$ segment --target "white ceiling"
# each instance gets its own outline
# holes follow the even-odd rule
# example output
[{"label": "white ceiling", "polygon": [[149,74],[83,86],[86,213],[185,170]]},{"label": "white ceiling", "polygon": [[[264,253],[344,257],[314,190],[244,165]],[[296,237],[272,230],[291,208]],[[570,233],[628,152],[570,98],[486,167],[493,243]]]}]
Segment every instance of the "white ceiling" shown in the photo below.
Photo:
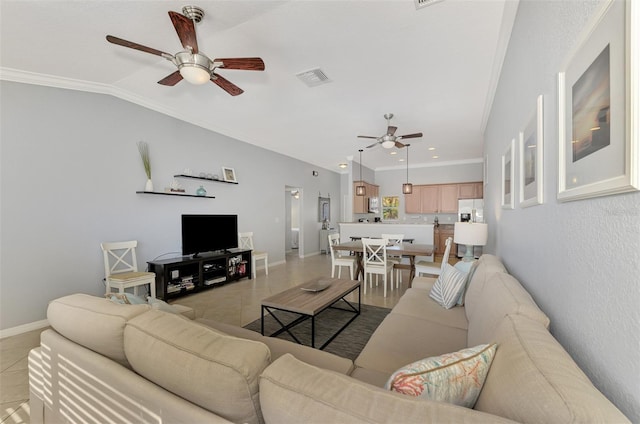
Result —
[{"label": "white ceiling", "polygon": [[[359,139],[358,135],[382,136],[386,131],[385,113],[393,113],[398,135],[422,132],[424,137],[410,140],[410,165],[475,161],[482,157],[484,127],[517,7],[517,0],[445,0],[417,10],[413,0],[363,1],[301,0],[292,1],[246,0],[142,1],[0,1],[0,78],[8,80],[39,83],[113,94],[226,135],[338,172],[338,165],[375,140]],[[260,56],[267,66],[264,72],[220,70],[220,74],[246,91],[234,98],[215,85],[194,86],[184,81],[171,88],[155,83],[176,69],[164,58],[108,43],[104,38],[108,34],[174,54],[182,49],[167,12],[171,10],[178,12],[189,3],[204,8],[205,17],[196,27],[200,51],[212,58]],[[379,145],[363,152],[363,164],[373,169],[404,168],[405,150],[393,156]],[[332,82],[309,89],[295,75],[319,66]]]}]

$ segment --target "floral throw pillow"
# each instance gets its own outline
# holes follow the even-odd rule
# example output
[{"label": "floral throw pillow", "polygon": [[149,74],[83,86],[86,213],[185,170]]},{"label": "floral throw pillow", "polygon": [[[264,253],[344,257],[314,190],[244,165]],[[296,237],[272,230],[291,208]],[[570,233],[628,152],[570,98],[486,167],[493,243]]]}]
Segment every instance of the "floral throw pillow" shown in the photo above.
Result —
[{"label": "floral throw pillow", "polygon": [[474,406],[483,386],[497,348],[497,344],[485,344],[438,356],[427,358],[408,365],[396,371],[386,383],[385,388],[399,393],[431,400],[445,402],[470,408]]},{"label": "floral throw pillow", "polygon": [[449,309],[455,306],[463,290],[464,290],[467,277],[466,273],[461,272],[447,263],[443,272],[438,278],[431,289],[429,296],[444,308]]}]

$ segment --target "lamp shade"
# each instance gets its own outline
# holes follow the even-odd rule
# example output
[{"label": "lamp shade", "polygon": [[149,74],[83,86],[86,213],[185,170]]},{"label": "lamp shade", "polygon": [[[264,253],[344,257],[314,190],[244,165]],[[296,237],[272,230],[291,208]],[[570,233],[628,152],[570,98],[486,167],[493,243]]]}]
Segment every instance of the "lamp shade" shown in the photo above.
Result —
[{"label": "lamp shade", "polygon": [[488,225],[485,223],[457,222],[454,225],[454,242],[458,244],[473,246],[483,246],[487,243],[488,233]]}]

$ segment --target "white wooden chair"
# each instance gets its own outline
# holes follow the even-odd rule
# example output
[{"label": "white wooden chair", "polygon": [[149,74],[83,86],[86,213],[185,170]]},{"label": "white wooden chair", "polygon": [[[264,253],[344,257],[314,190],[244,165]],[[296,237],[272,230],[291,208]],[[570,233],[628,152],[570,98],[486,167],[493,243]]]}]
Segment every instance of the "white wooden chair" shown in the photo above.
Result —
[{"label": "white wooden chair", "polygon": [[[398,288],[401,281],[402,283],[402,270],[406,269],[410,269],[409,263],[402,263],[402,259],[403,259],[401,255],[388,255],[388,260],[393,263],[393,267],[396,271],[396,288]],[[404,238],[404,234],[381,234],[382,238],[387,240],[387,246],[396,245],[402,245]]]},{"label": "white wooden chair", "polygon": [[332,261],[332,266],[331,277],[334,279],[336,267],[338,272],[338,277],[336,278],[341,278],[341,269],[345,266],[349,268],[350,274],[350,279],[353,280],[354,278],[354,270],[356,266],[357,260],[356,256],[348,255],[342,255],[342,251],[334,250],[333,246],[334,246],[340,243],[340,234],[336,233],[328,234],[328,239],[329,249]]},{"label": "white wooden chair", "polygon": [[251,267],[252,269],[252,278],[256,278],[257,273],[256,266],[256,262],[260,260],[264,261],[265,274],[268,275],[268,253],[264,251],[258,251],[254,250],[253,236],[253,232],[244,232],[238,233],[239,241],[239,248],[243,249],[247,249],[252,251],[251,257],[252,263]]},{"label": "white wooden chair", "polygon": [[364,280],[363,282],[365,295],[367,290],[367,277],[369,274],[369,284],[372,288],[372,283],[371,278],[373,274],[379,275],[383,275],[384,290],[383,291],[384,297],[386,297],[387,291],[387,278],[390,274],[390,289],[393,289],[393,263],[388,260],[386,248],[387,243],[386,239],[372,239],[362,238],[363,250]]},{"label": "white wooden chair", "polygon": [[136,253],[137,241],[127,241],[123,242],[109,242],[101,243],[101,247],[103,252],[105,275],[106,289],[107,294],[111,293],[111,288],[117,288],[120,293],[124,293],[125,289],[133,287],[135,295],[138,295],[138,287],[148,285],[150,286],[150,294],[152,298],[156,298],[156,286],[155,273],[149,272],[139,272],[138,269]]},{"label": "white wooden chair", "polygon": [[423,274],[436,275],[440,275],[444,270],[445,264],[447,264],[452,244],[452,238],[448,237],[445,242],[445,251],[441,262],[434,262],[420,261],[415,264],[415,270],[417,275],[419,276]]}]

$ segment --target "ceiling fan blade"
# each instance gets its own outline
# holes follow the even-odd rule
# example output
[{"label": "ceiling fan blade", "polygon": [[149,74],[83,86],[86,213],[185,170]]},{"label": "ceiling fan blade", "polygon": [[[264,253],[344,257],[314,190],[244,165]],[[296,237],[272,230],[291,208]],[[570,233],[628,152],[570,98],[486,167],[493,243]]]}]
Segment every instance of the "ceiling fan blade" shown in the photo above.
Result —
[{"label": "ceiling fan blade", "polygon": [[169,86],[173,86],[180,82],[183,78],[179,71],[176,71],[164,78],[159,81],[158,80],[158,84]]},{"label": "ceiling fan blade", "polygon": [[378,137],[370,136],[363,136],[361,135],[356,137],[361,138],[374,139],[378,139]]},{"label": "ceiling fan blade", "polygon": [[374,147],[380,143],[378,142],[372,144],[368,146],[367,147],[367,148],[371,148]]},{"label": "ceiling fan blade", "polygon": [[395,143],[395,147],[398,148],[402,148],[406,147],[406,145],[397,141]]},{"label": "ceiling fan blade", "polygon": [[413,133],[415,134],[410,134],[397,137],[397,139],[417,138],[424,136],[423,135],[422,133],[421,133]]},{"label": "ceiling fan blade", "polygon": [[258,57],[252,57],[250,58],[231,58],[215,59],[214,62],[222,62],[223,64],[221,67],[225,69],[252,70],[253,71],[262,71],[265,69],[265,65],[262,59]]},{"label": "ceiling fan blade", "polygon": [[195,30],[194,22],[185,16],[177,12],[169,11],[170,17],[182,44],[185,49],[191,49],[192,53],[198,53],[198,48]]},{"label": "ceiling fan blade", "polygon": [[148,53],[160,56],[167,56],[171,57],[173,55],[148,47],[144,46],[140,44],[128,41],[111,35],[107,35],[106,38],[108,42],[130,48],[134,49]]},{"label": "ceiling fan blade", "polygon": [[234,84],[219,75],[215,74],[215,76],[211,78],[211,81],[233,96],[236,96],[243,93],[244,91]]},{"label": "ceiling fan blade", "polygon": [[387,133],[387,135],[393,136],[395,133],[397,129],[397,127],[395,126],[388,126]]}]

